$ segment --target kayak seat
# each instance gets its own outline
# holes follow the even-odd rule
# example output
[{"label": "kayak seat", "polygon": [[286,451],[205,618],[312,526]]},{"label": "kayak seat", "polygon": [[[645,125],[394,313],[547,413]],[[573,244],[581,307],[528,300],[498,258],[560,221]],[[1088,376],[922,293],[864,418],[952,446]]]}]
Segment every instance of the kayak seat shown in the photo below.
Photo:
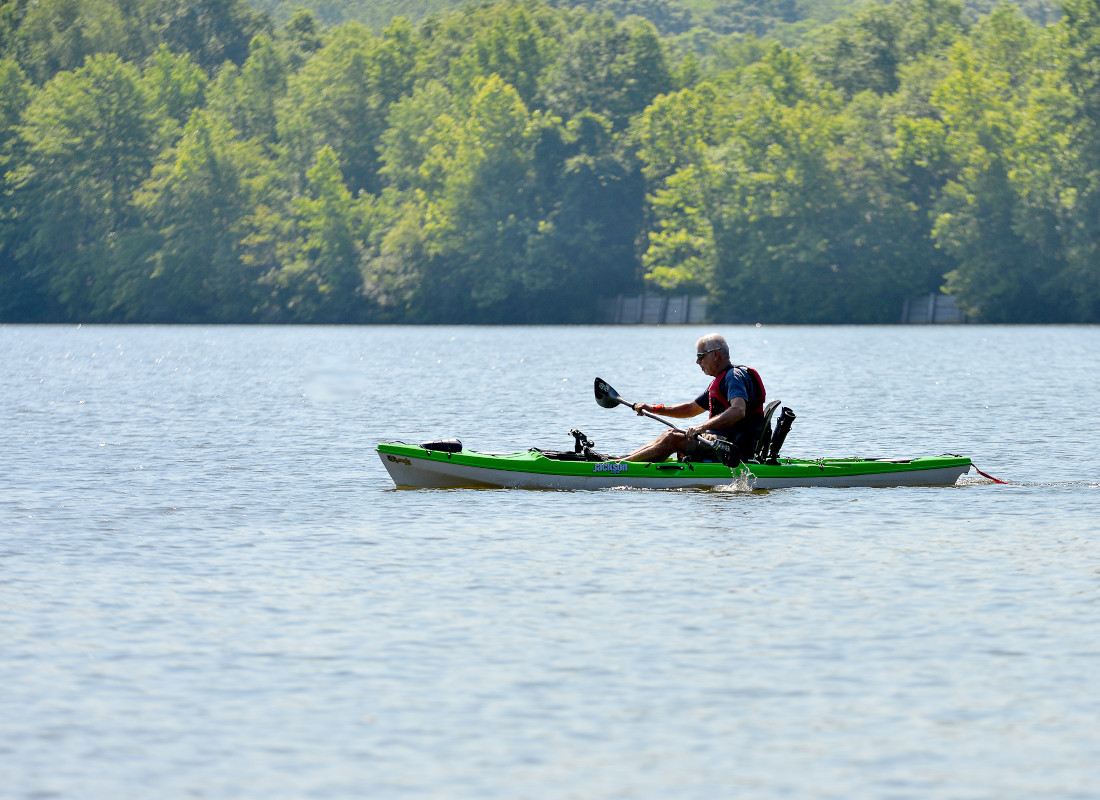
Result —
[{"label": "kayak seat", "polygon": [[767,405],[764,412],[764,423],[753,456],[750,461],[757,463],[778,464],[777,457],[796,416],[794,412],[788,407],[783,407],[780,416],[773,429],[772,422],[776,409],[780,407],[780,400],[774,400]]},{"label": "kayak seat", "polygon": [[796,414],[788,407],[784,406],[782,409],[769,445],[767,451],[766,463],[770,465],[778,465],[778,455],[796,417]]},{"label": "kayak seat", "polygon": [[764,410],[764,422],[753,453],[753,460],[760,462],[764,461],[767,457],[772,437],[772,426],[771,421],[776,410],[781,404],[781,400],[773,400],[767,404]]}]

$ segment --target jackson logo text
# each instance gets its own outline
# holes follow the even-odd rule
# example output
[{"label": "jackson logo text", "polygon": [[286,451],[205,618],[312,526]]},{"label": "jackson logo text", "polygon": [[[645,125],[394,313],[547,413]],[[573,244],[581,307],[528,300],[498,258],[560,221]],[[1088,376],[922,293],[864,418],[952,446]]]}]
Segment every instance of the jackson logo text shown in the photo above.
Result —
[{"label": "jackson logo text", "polygon": [[628,464],[624,463],[610,462],[603,462],[601,463],[596,463],[593,468],[593,473],[607,472],[616,473],[620,473],[628,471]]}]

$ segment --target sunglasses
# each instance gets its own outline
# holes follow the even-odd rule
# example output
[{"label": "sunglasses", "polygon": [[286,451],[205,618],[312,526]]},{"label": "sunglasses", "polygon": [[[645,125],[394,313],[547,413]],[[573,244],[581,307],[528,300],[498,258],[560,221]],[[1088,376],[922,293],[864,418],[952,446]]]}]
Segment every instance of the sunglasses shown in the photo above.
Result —
[{"label": "sunglasses", "polygon": [[707,350],[701,353],[696,353],[696,359],[697,363],[701,362],[709,353],[716,352],[720,348],[714,348],[716,349]]}]

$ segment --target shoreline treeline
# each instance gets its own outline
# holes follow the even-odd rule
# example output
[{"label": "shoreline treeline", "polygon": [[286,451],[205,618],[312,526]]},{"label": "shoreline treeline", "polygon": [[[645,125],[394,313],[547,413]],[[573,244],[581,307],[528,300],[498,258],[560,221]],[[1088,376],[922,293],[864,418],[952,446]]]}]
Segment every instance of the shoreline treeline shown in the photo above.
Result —
[{"label": "shoreline treeline", "polygon": [[648,22],[524,2],[498,2],[428,18],[414,26],[399,18],[377,34],[354,22],[324,30],[304,11],[279,28],[239,0],[69,0],[39,4],[13,0],[0,4],[0,151],[4,177],[0,211],[0,320],[115,322],[594,322],[598,297],[652,287],[709,294],[715,318],[797,323],[894,322],[905,298],[946,287],[975,319],[994,322],[1098,322],[1100,311],[1100,1],[1067,0],[1062,20],[1042,29],[1006,5],[971,25],[950,0],[908,0],[864,7],[790,48],[742,36],[711,39],[703,49],[660,36]]}]

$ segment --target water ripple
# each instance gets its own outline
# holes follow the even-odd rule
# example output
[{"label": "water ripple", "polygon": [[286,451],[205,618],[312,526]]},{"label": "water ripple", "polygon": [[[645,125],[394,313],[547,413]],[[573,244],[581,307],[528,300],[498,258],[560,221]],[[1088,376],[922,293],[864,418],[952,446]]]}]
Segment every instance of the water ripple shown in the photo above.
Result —
[{"label": "water ripple", "polygon": [[625,451],[660,431],[644,419],[598,408],[589,397],[591,376],[599,373],[634,398],[666,402],[701,387],[690,349],[699,330],[554,328],[189,328],[0,326],[4,470],[0,485],[0,748],[5,796],[18,797],[717,797],[1091,797],[1100,749],[1095,633],[1100,625],[1099,420],[1016,403],[1072,390],[1082,409],[1100,404],[1092,374],[1100,337],[1096,328],[736,328],[726,331],[742,359],[760,369],[771,392],[800,413],[785,450],[793,455],[965,452],[1009,486],[970,476],[953,488],[646,492],[395,491],[371,450],[378,439],[453,436],[486,451],[569,445],[568,429],[580,426],[610,452]]}]

